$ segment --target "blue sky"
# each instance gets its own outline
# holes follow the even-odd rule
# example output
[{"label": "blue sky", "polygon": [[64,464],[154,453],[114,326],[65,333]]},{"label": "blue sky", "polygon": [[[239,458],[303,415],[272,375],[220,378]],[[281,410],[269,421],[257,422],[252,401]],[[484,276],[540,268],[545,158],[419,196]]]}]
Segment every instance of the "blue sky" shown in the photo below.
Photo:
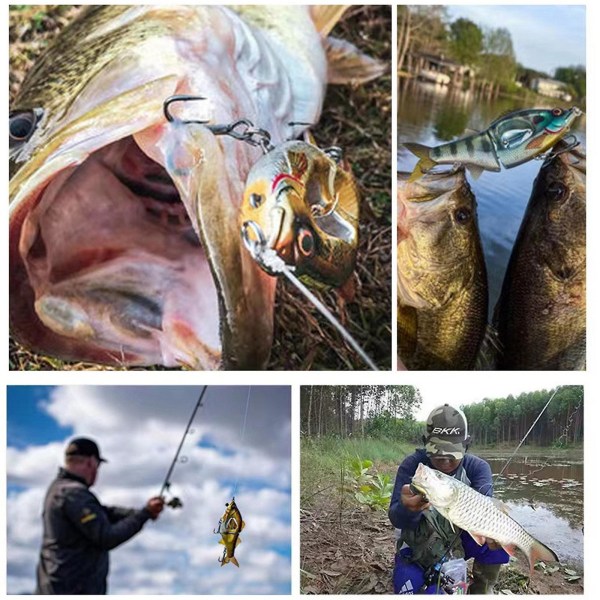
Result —
[{"label": "blue sky", "polygon": [[[251,387],[246,428],[243,432],[243,420],[248,394],[248,386],[210,386],[182,451],[188,462],[177,465],[171,479],[173,494],[181,497],[185,507],[179,511],[166,509],[157,522],[147,524],[141,533],[111,553],[110,593],[122,594],[289,594],[291,582],[290,425],[290,389],[285,386]],[[105,504],[139,507],[158,493],[201,388],[182,386],[56,386],[9,386],[7,410],[8,536],[8,592],[15,594],[32,592],[41,534],[41,507],[45,491],[61,463],[65,445],[72,436],[94,437],[109,462],[103,465],[94,491]],[[221,568],[217,560],[223,550],[212,532],[237,484],[236,500],[247,524],[237,553],[240,570],[229,564]]]},{"label": "blue sky", "polygon": [[522,64],[527,67],[553,74],[556,67],[586,64],[585,43],[585,30],[586,10],[584,5],[448,5],[448,11],[452,20],[461,17],[467,18],[479,25],[493,28],[504,27],[510,31],[517,59]]}]

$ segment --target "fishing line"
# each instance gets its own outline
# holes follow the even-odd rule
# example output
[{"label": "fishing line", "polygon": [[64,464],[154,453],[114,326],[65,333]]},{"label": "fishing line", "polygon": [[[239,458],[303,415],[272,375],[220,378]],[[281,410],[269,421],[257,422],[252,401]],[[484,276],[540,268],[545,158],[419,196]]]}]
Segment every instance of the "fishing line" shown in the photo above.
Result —
[{"label": "fishing line", "polygon": [[[165,492],[169,490],[171,483],[170,479],[171,477],[178,459],[185,440],[190,430],[193,421],[199,409],[202,405],[202,400],[207,389],[207,386],[205,385],[192,412],[176,452],[161,488],[159,497],[164,497]],[[179,503],[173,507],[182,505],[178,499],[172,499]]]},{"label": "fishing line", "polygon": [[534,427],[548,407],[550,403],[562,386],[558,386],[553,393],[533,423],[512,454],[508,459],[500,472],[495,475],[496,479],[502,475],[530,433]]},{"label": "fishing line", "polygon": [[[245,412],[243,422],[241,433],[241,441],[240,446],[243,446],[245,435],[247,420],[250,396],[251,390],[251,386],[248,386],[248,392],[246,402]],[[233,490],[233,498],[235,498],[239,482],[240,476],[239,473]]]}]

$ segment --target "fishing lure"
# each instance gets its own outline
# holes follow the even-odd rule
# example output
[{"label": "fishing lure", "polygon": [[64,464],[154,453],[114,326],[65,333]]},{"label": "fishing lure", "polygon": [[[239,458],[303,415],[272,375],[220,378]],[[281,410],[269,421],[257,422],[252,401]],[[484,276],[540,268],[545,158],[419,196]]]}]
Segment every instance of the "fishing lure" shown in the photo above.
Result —
[{"label": "fishing lure", "polygon": [[219,543],[225,546],[222,556],[219,560],[222,566],[230,562],[239,568],[239,564],[234,555],[236,547],[242,542],[239,536],[245,525],[240,512],[235,502],[235,496],[228,504],[227,502],[225,511],[219,522],[217,529],[212,532],[221,535],[221,539]]},{"label": "fishing lure", "polygon": [[[240,218],[243,236],[248,246],[256,243],[265,248],[274,250],[301,280],[316,287],[339,287],[349,278],[355,267],[358,238],[359,193],[349,166],[343,160],[339,148],[321,149],[307,141],[289,141],[276,146],[264,155],[254,164],[247,178]],[[262,265],[267,272],[269,267]]]},{"label": "fishing lure", "polygon": [[[484,170],[499,172],[502,166],[508,169],[540,156],[568,133],[575,118],[583,114],[576,106],[568,110],[557,108],[551,110],[543,109],[528,109],[509,113],[495,120],[486,130],[433,148],[415,143],[404,143],[405,147],[420,159],[408,180],[415,181],[437,164],[448,164],[463,163],[476,179]],[[574,140],[569,149],[579,144],[573,135]]]}]

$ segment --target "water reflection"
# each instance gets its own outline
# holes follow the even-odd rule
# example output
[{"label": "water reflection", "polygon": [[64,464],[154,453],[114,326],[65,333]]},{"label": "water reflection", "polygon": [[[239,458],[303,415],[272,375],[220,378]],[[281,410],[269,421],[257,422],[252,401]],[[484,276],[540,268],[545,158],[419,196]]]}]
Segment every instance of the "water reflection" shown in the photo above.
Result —
[{"label": "water reflection", "polygon": [[[583,462],[561,458],[543,457],[520,457],[512,460],[501,477],[495,480],[495,495],[509,505],[511,515],[533,535],[555,550],[563,562],[583,563]],[[494,474],[499,473],[506,463],[507,457],[486,458],[490,465]]]},{"label": "water reflection", "polygon": [[[531,107],[514,98],[483,99],[470,92],[444,86],[410,80],[401,80],[399,84],[398,115],[398,143],[410,141],[432,146],[487,128],[494,120],[504,113]],[[475,182],[469,175],[469,180],[478,202],[478,215],[482,240],[488,271],[490,299],[490,317],[498,298],[509,257],[537,174],[541,165],[540,161],[534,160],[509,170],[504,169],[499,173],[484,172]],[[404,148],[399,146],[397,168],[401,171],[412,171],[418,159]],[[576,120],[573,131],[585,147],[585,116]],[[547,103],[536,103],[536,108],[567,107],[563,102],[549,98]]]}]

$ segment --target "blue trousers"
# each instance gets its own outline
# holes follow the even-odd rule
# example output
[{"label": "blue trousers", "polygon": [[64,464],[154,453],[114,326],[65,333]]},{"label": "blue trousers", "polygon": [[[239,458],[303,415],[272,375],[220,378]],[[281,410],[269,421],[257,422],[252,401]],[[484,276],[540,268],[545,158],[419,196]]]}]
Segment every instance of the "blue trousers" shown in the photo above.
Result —
[{"label": "blue trousers", "polygon": [[[435,582],[427,587],[424,591],[420,591],[425,581],[425,572],[419,565],[408,560],[412,555],[411,548],[405,548],[396,554],[393,577],[394,589],[394,594],[444,594],[442,590],[437,588]],[[478,562],[484,564],[501,564],[508,563],[510,557],[504,549],[491,550],[486,543],[480,547],[467,532],[462,532],[461,540],[465,554],[465,559],[473,558]]]}]

